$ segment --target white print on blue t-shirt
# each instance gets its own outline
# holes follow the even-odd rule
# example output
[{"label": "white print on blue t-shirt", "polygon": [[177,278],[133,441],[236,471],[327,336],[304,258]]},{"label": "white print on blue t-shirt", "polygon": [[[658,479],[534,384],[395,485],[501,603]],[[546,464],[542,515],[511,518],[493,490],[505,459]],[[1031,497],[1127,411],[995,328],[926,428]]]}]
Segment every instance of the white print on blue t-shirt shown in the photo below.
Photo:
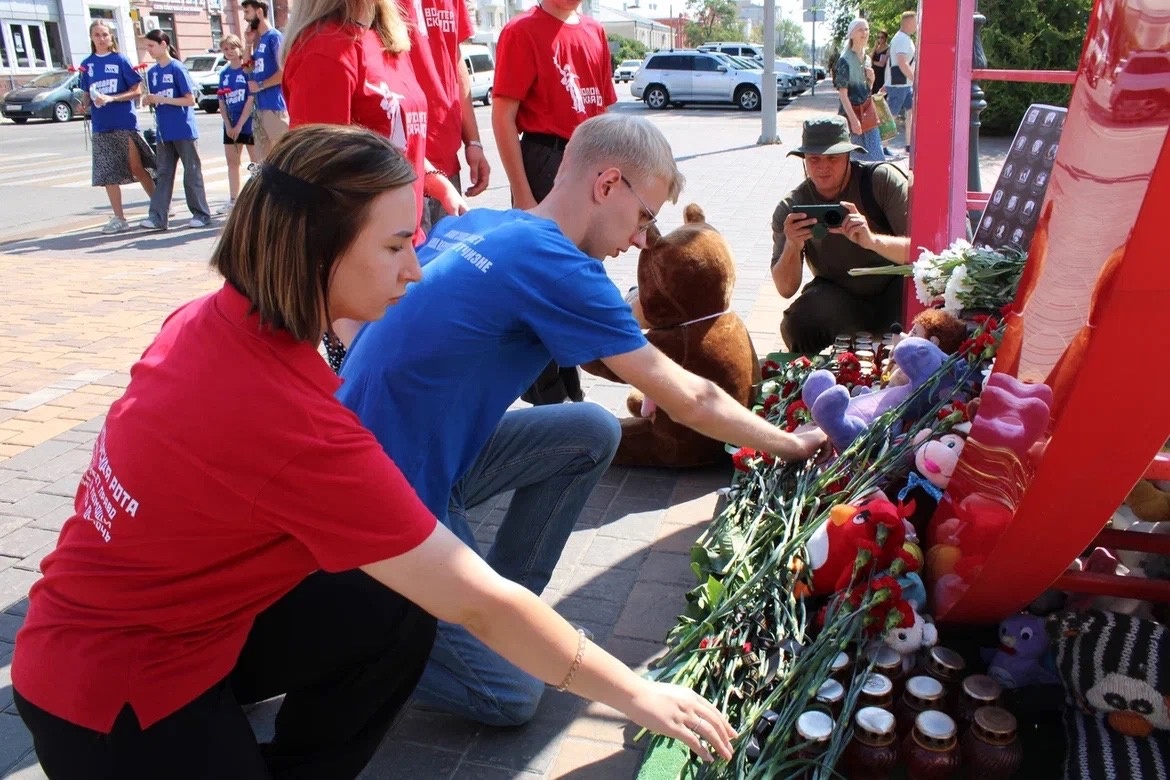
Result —
[{"label": "white print on blue t-shirt", "polygon": [[[157,123],[159,139],[163,141],[172,142],[198,139],[198,132],[195,121],[194,108],[190,105],[179,106],[175,105],[161,104],[154,107]],[[155,64],[148,73],[148,80],[153,94],[168,98],[180,98],[194,93],[194,87],[184,66],[176,60],[172,60],[167,65]],[[166,84],[171,86],[160,86]]]},{"label": "white print on blue t-shirt", "polygon": [[[103,55],[91,54],[82,61],[79,88],[90,95],[91,101],[97,94],[114,95],[126,92],[143,81],[132,65],[122,54],[113,52]],[[110,101],[99,107],[94,100],[89,110],[93,131],[99,133],[117,130],[137,130],[137,122],[133,100]]]},{"label": "white print on blue t-shirt", "polygon": [[424,244],[428,249],[440,252],[452,248],[461,256],[468,260],[476,268],[485,274],[493,266],[493,262],[471,247],[484,240],[484,236],[457,230],[451,230],[445,232],[442,236],[434,235]]},{"label": "white print on blue t-shirt", "polygon": [[108,64],[104,66],[104,72],[107,74],[120,74],[120,69],[119,65],[115,64]]}]

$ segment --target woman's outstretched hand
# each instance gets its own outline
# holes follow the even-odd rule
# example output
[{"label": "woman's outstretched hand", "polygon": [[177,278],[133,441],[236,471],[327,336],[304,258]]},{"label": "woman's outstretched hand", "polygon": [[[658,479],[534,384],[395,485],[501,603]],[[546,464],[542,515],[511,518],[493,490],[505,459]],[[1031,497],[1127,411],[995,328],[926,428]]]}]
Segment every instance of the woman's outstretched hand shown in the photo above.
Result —
[{"label": "woman's outstretched hand", "polygon": [[622,710],[632,721],[655,732],[682,741],[705,761],[713,761],[711,748],[720,756],[730,761],[732,755],[732,741],[737,735],[724,715],[713,705],[689,689],[670,684],[645,681]]}]

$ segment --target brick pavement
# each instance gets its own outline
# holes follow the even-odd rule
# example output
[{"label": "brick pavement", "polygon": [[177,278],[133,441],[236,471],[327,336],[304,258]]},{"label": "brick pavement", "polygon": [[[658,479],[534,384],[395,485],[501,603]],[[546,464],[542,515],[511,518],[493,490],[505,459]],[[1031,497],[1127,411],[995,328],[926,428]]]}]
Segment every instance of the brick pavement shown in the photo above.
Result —
[{"label": "brick pavement", "polygon": [[[14,636],[26,607],[26,594],[70,509],[72,497],[106,408],[126,384],[129,366],[176,305],[219,285],[205,265],[214,235],[175,231],[161,236],[97,237],[88,232],[49,236],[16,235],[0,245],[0,276],[5,279],[0,345],[0,773],[24,779],[42,777],[28,735],[13,710],[8,675]],[[683,596],[693,583],[687,552],[713,513],[714,491],[729,481],[726,469],[712,469],[681,473],[613,468],[593,494],[543,598],[568,618],[593,630],[597,641],[630,665],[643,669],[662,649],[662,639],[684,606]],[[769,280],[770,216],[775,202],[802,177],[799,162],[784,153],[798,142],[800,124],[808,115],[834,110],[833,97],[822,92],[816,98],[802,97],[778,115],[783,146],[757,147],[758,115],[703,108],[650,115],[670,137],[689,185],[679,205],[663,208],[662,225],[679,224],[683,205],[695,200],[731,243],[739,267],[732,307],[743,316],[761,353],[778,347],[778,324],[784,305]],[[550,691],[531,725],[516,729],[483,729],[451,717],[409,709],[393,731],[363,778],[630,778],[636,771],[644,745],[631,742],[636,730],[613,710]],[[586,377],[587,397],[623,415],[626,387]],[[477,539],[491,540],[509,498],[503,496],[474,510]],[[631,253],[606,265],[619,288],[634,284],[636,257]],[[507,192],[498,164],[495,184],[476,205],[506,206]],[[270,729],[274,702],[250,713],[259,734]],[[618,110],[642,112],[641,105],[623,102]]]}]

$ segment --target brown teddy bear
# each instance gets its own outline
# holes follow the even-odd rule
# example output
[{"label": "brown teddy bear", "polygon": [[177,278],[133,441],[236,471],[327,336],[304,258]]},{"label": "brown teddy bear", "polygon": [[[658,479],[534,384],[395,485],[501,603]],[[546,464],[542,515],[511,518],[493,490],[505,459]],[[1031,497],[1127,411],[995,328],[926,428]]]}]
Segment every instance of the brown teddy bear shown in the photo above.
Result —
[{"label": "brown teddy bear", "polygon": [[[638,261],[638,300],[634,308],[647,331],[648,341],[693,374],[712,380],[745,407],[750,403],[753,384],[759,380],[759,363],[744,321],[729,308],[735,280],[735,263],[725,239],[707,222],[700,207],[692,203],[684,209],[684,225],[663,237],[652,231]],[[654,409],[638,390],[632,391],[626,404],[633,417],[622,420],[622,442],[612,463],[625,466],[692,467],[712,464],[726,457],[725,446],[673,421],[664,410]],[[582,367],[590,373],[615,381],[622,381],[597,360]]]}]

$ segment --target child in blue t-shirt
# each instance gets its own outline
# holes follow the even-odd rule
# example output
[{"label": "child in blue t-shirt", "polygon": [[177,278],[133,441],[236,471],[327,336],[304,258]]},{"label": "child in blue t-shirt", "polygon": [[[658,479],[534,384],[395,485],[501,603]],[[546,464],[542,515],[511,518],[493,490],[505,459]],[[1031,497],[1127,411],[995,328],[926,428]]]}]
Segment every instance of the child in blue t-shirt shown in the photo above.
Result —
[{"label": "child in blue t-shirt", "polygon": [[229,34],[221,41],[221,50],[230,64],[220,72],[218,91],[221,115],[224,126],[223,140],[229,181],[229,201],[217,212],[224,215],[230,211],[238,194],[240,185],[240,166],[243,148],[247,148],[250,161],[255,162],[252,113],[254,100],[248,89],[248,76],[243,67],[244,46],[242,40],[234,34]]},{"label": "child in blue t-shirt", "polygon": [[91,120],[93,135],[92,186],[105,187],[114,215],[101,231],[104,235],[120,233],[132,229],[123,211],[121,185],[138,181],[150,197],[154,191],[154,183],[148,170],[155,169],[154,154],[138,132],[134,101],[141,93],[141,78],[134,66],[124,55],[118,52],[110,23],[96,19],[89,27],[92,53],[81,62],[79,84]]},{"label": "child in blue t-shirt", "polygon": [[174,58],[176,53],[167,34],[156,29],[146,35],[146,50],[158,63],[147,72],[147,93],[142,102],[156,108],[158,175],[148,217],[139,226],[149,230],[166,230],[177,162],[181,160],[184,168],[184,187],[187,205],[193,215],[187,227],[200,228],[210,226],[211,217],[206,198],[196,142],[198,135],[194,112],[197,97],[187,70]]}]

